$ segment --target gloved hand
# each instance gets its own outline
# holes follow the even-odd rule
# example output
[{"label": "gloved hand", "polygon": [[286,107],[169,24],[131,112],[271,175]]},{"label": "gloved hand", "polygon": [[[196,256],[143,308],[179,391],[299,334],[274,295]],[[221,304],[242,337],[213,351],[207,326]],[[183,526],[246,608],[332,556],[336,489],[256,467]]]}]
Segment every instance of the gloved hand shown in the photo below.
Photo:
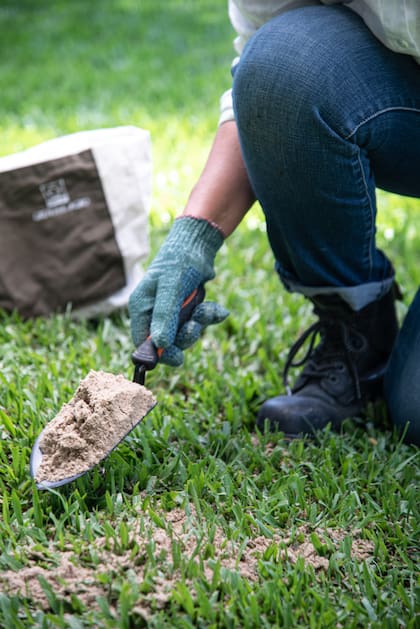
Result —
[{"label": "gloved hand", "polygon": [[183,351],[198,339],[203,329],[208,325],[223,321],[229,315],[228,311],[219,305],[211,302],[200,303],[195,309],[191,318],[177,332],[180,309],[184,301],[198,286],[215,277],[213,265],[216,253],[223,243],[223,235],[219,229],[206,220],[187,216],[183,216],[175,220],[169,234],[145,275],[129,298],[129,308],[132,337],[136,347],[146,339],[150,333],[154,346],[164,349],[159,361],[176,367],[183,363]]}]

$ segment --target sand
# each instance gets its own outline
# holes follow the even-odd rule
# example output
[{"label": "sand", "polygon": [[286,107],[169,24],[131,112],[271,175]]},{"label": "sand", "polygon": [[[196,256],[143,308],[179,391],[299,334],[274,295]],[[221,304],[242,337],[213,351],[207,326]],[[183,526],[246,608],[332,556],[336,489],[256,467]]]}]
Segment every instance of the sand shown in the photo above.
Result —
[{"label": "sand", "polygon": [[[57,541],[51,541],[47,547],[27,547],[25,565],[16,570],[5,570],[0,575],[0,588],[8,595],[26,596],[38,608],[47,610],[51,607],[39,577],[45,579],[57,598],[70,604],[74,595],[90,611],[99,609],[100,598],[107,600],[113,613],[118,614],[117,604],[122,580],[128,579],[140,586],[139,597],[130,612],[134,619],[137,614],[146,620],[153,617],[156,609],[162,609],[169,603],[179,583],[185,583],[185,575],[174,563],[174,542],[180,547],[183,562],[196,562],[198,571],[210,584],[216,571],[222,569],[235,573],[252,584],[265,579],[264,562],[294,564],[300,560],[313,568],[316,578],[325,579],[329,566],[329,558],[319,555],[311,541],[311,533],[315,532],[321,541],[327,543],[340,565],[344,562],[342,545],[344,538],[349,537],[351,542],[350,558],[360,562],[374,560],[374,541],[361,539],[361,531],[325,528],[313,528],[304,524],[296,530],[293,538],[281,529],[268,539],[252,529],[246,542],[229,541],[221,527],[211,525],[211,538],[206,525],[196,512],[193,505],[189,505],[189,515],[181,508],[159,513],[163,527],[157,525],[140,501],[136,506],[133,501],[134,517],[128,522],[129,542],[125,551],[109,543],[109,539],[99,536],[92,540],[81,538],[78,550],[62,549]],[[158,569],[147,572],[151,552]],[[210,544],[215,553],[205,559],[205,550]],[[117,532],[121,522],[117,519],[110,522]],[[188,579],[186,583],[195,598],[193,584]],[[263,556],[270,547],[273,551],[267,560]],[[89,560],[93,555],[96,559],[94,567]],[[141,589],[142,584],[147,584],[145,590]]]},{"label": "sand", "polygon": [[90,371],[88,375],[81,381],[74,396],[69,403],[65,404],[57,415],[44,429],[39,445],[42,455],[42,461],[36,473],[36,482],[57,482],[84,473],[102,460],[151,409],[156,403],[156,399],[148,389],[127,379],[121,375],[115,375],[101,371]]}]

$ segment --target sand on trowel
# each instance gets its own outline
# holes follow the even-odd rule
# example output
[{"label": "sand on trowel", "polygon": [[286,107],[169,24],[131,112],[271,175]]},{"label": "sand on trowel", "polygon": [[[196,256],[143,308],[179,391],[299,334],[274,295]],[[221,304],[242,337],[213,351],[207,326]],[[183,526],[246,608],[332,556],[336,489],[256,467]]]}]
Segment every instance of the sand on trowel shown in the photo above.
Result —
[{"label": "sand on trowel", "polygon": [[156,404],[156,400],[152,393],[145,387],[128,380],[123,376],[100,371],[92,370],[80,383],[73,398],[61,408],[58,414],[44,429],[41,435],[39,446],[43,458],[36,472],[36,481],[40,483],[45,482],[56,482],[79,475],[87,471],[102,460]]}]

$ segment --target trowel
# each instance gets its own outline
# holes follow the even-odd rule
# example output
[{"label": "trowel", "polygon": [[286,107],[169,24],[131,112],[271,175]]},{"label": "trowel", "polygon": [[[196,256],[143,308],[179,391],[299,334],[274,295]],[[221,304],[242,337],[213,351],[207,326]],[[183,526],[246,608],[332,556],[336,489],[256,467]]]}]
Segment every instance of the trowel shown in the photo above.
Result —
[{"label": "trowel", "polygon": [[[134,370],[133,381],[138,384],[144,386],[146,372],[155,368],[159,361],[164,350],[155,346],[152,341],[150,336],[132,353],[131,357],[134,364]],[[106,458],[144,418],[154,408],[155,404],[152,404],[147,410],[133,425],[103,456],[100,461],[89,467],[85,470],[75,475],[57,480],[52,481],[44,480],[36,483],[37,489],[53,489],[69,483],[82,476],[92,469]],[[205,294],[204,286],[200,285],[183,302],[178,324],[178,331],[184,323],[190,319],[195,307],[203,301]],[[39,468],[42,462],[43,454],[40,446],[44,434],[45,428],[39,435],[34,443],[30,458],[30,471],[31,477],[35,480]]]}]

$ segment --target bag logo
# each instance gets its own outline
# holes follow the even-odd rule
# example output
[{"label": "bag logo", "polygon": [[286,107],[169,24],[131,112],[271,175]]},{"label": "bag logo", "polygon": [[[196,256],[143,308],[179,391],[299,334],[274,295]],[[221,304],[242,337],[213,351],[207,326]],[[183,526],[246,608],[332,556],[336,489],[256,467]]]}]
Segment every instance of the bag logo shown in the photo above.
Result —
[{"label": "bag logo", "polygon": [[40,221],[74,211],[83,209],[91,205],[91,199],[88,197],[81,197],[72,201],[66,186],[64,178],[61,178],[43,183],[38,187],[45,202],[45,207],[32,213],[32,219],[36,222]]},{"label": "bag logo", "polygon": [[61,205],[69,204],[70,200],[70,196],[67,191],[64,179],[61,178],[56,180],[44,183],[39,186],[40,191],[44,199],[47,208],[51,209]]}]

